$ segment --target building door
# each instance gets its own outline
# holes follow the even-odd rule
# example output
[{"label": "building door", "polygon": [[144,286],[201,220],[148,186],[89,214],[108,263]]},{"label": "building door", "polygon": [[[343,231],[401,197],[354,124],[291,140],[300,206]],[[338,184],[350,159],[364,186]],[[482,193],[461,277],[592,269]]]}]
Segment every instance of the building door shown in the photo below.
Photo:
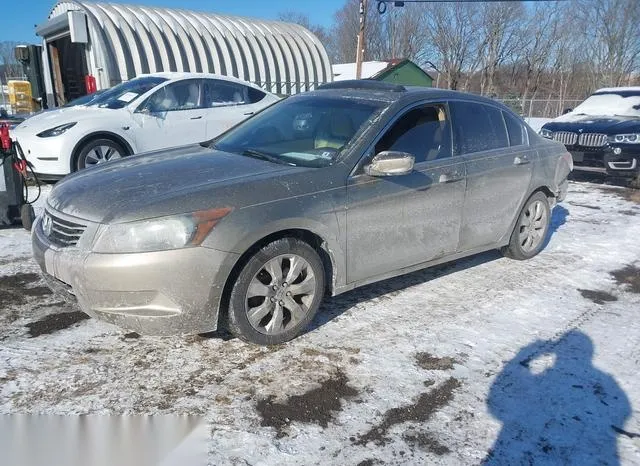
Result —
[{"label": "building door", "polygon": [[85,44],[71,42],[70,36],[64,36],[48,43],[51,67],[51,73],[53,78],[55,99],[58,106],[63,105],[68,102],[82,96],[86,95],[85,81],[84,80],[88,72]]}]

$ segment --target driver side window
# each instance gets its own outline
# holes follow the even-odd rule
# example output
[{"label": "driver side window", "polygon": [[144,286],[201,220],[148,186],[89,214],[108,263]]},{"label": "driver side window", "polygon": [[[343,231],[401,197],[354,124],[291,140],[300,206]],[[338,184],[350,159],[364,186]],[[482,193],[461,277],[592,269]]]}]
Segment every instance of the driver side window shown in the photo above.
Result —
[{"label": "driver side window", "polygon": [[201,108],[201,81],[197,79],[192,79],[172,83],[160,89],[150,96],[142,107],[153,113],[158,113],[172,111],[189,110]]},{"label": "driver side window", "polygon": [[415,163],[452,157],[451,146],[451,132],[450,121],[446,106],[439,104],[428,104],[410,110],[398,119],[393,125],[377,142],[375,148],[375,154],[385,151],[394,151],[410,153],[415,157]]}]

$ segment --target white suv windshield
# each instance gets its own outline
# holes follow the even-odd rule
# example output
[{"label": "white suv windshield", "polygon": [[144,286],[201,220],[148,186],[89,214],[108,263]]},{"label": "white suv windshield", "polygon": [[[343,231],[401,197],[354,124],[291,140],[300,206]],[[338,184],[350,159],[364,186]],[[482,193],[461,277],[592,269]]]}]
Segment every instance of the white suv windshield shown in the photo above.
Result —
[{"label": "white suv windshield", "polygon": [[98,96],[87,105],[90,106],[96,106],[102,108],[116,109],[124,107],[138,97],[167,80],[166,78],[158,77],[140,77],[120,84],[113,87]]},{"label": "white suv windshield", "polygon": [[574,109],[571,114],[582,114],[586,115],[621,116],[640,117],[640,90],[635,91],[603,92],[598,92],[592,95]]}]

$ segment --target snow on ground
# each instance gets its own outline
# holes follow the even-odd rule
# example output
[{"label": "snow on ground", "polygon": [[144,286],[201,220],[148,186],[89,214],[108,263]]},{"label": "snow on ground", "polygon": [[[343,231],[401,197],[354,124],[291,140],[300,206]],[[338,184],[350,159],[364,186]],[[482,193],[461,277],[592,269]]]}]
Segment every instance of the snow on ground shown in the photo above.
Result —
[{"label": "snow on ground", "polygon": [[640,194],[620,188],[586,183],[571,183],[567,200],[553,210],[552,232],[546,249],[534,260],[518,262],[490,253],[371,285],[326,301],[309,332],[289,344],[265,348],[230,339],[224,334],[168,338],[138,337],[104,323],[88,319],[47,292],[29,255],[29,234],[19,229],[0,230],[0,413],[101,414],[163,413],[203,414],[210,423],[210,464],[454,464],[617,464],[616,451],[622,464],[640,464],[640,276]]},{"label": "snow on ground", "polygon": [[537,132],[539,132],[543,125],[553,120],[551,119],[553,118],[531,117],[527,117],[529,118],[524,118],[525,122],[533,129]]}]

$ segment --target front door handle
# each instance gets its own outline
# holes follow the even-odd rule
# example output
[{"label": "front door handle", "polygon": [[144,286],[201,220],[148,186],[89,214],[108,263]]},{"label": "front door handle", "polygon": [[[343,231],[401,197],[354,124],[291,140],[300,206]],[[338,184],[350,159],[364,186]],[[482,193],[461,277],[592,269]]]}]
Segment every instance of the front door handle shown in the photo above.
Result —
[{"label": "front door handle", "polygon": [[530,163],[530,161],[526,156],[520,157],[516,156],[514,159],[513,164],[516,165],[524,165]]},{"label": "front door handle", "polygon": [[247,112],[242,115],[246,116],[249,116],[254,114],[256,112],[251,111],[253,112]]},{"label": "front door handle", "polygon": [[202,116],[195,116],[190,118],[192,120],[198,120],[202,118]]},{"label": "front door handle", "polygon": [[440,175],[439,179],[439,183],[449,183],[461,180],[462,178],[459,173],[444,173]]}]

